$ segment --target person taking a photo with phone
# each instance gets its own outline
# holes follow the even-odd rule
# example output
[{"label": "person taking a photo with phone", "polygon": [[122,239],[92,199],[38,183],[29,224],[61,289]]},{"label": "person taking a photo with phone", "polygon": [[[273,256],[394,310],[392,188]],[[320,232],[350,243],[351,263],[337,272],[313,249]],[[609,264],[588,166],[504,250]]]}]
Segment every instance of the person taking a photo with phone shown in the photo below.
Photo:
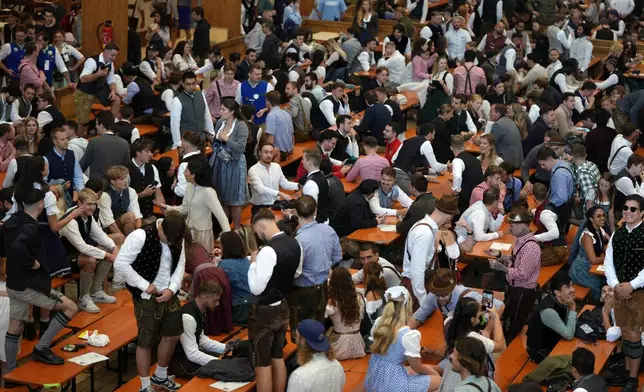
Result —
[{"label": "person taking a photo with phone", "polygon": [[131,146],[131,153],[132,159],[127,165],[129,172],[129,184],[137,193],[140,208],[144,223],[150,223],[156,219],[153,215],[154,202],[158,203],[165,204],[165,200],[162,192],[160,179],[158,171],[156,167],[149,162],[152,156],[153,143],[150,139],[144,138],[139,138]]}]

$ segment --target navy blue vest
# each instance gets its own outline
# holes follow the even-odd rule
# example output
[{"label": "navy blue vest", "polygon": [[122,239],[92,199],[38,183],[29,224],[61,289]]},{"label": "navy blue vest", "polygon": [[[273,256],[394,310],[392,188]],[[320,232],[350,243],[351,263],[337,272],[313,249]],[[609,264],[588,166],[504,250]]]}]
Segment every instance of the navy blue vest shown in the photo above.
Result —
[{"label": "navy blue vest", "polygon": [[129,188],[119,191],[116,190],[110,185],[103,191],[110,195],[111,199],[111,208],[113,215],[114,220],[117,221],[123,214],[127,212],[130,204],[129,192]]},{"label": "navy blue vest", "polygon": [[46,154],[49,166],[49,180],[63,179],[71,183],[70,191],[74,191],[74,184],[73,180],[74,174],[75,158],[74,154],[70,150],[66,150],[63,159],[53,150]]},{"label": "navy blue vest", "polygon": [[[261,80],[254,88],[248,80],[241,83],[241,88],[242,104],[249,104],[254,106],[256,114],[260,110],[266,108],[266,98],[268,82]],[[264,123],[267,116],[265,115],[261,117],[255,116],[254,119],[254,123],[259,125]]]},{"label": "navy blue vest", "polygon": [[56,67],[55,59],[56,55],[56,48],[50,44],[49,46],[40,51],[38,55],[37,61],[37,65],[38,69],[44,72],[46,77],[47,83],[51,86],[53,83],[53,78],[54,72],[57,68]]},{"label": "navy blue vest", "polygon": [[19,79],[19,67],[21,60],[25,57],[25,52],[24,48],[14,42],[10,43],[11,52],[8,57],[3,61],[6,67],[14,72],[14,79]]}]

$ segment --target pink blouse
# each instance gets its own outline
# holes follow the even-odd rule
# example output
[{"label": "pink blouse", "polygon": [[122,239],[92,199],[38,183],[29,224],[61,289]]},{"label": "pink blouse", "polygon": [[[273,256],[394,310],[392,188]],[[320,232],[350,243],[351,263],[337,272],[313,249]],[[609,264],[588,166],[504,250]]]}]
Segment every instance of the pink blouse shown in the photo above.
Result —
[{"label": "pink blouse", "polygon": [[422,56],[418,55],[412,59],[412,78],[413,82],[422,82],[422,81],[430,78],[432,76],[428,73],[429,69],[429,59],[425,60]]},{"label": "pink blouse", "polygon": [[25,58],[21,62],[19,67],[20,75],[20,89],[22,90],[25,85],[31,83],[36,87],[36,94],[39,95],[42,91],[42,85],[46,82],[46,78],[43,72],[41,75],[41,72],[34,63]]},{"label": "pink blouse", "polygon": [[236,95],[236,91],[240,82],[234,79],[230,84],[225,84],[223,76],[214,81],[212,81],[211,84],[205,93],[206,100],[208,104],[211,116],[217,118],[221,116],[220,112],[221,110],[221,102],[220,93],[223,98],[229,97],[234,99]]}]

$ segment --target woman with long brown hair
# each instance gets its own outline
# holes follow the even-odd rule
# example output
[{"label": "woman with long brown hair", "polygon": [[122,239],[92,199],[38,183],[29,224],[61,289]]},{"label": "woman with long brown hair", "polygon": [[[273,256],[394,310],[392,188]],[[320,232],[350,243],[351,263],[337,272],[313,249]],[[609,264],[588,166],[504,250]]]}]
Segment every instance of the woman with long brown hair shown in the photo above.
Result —
[{"label": "woman with long brown hair", "polygon": [[359,28],[361,32],[361,36],[357,37],[362,44],[373,38],[377,39],[378,27],[378,16],[373,9],[372,2],[371,0],[362,0],[356,8],[353,21],[353,25]]},{"label": "woman with long brown hair", "polygon": [[384,294],[386,290],[386,284],[384,278],[384,271],[382,266],[376,262],[371,262],[364,265],[363,270],[364,274],[365,294],[366,305],[365,305],[367,316],[371,319],[372,323],[379,317],[383,307],[384,301]]},{"label": "woman with long brown hair", "polygon": [[497,155],[495,147],[495,137],[491,134],[485,134],[480,137],[479,142],[479,147],[482,153],[477,157],[481,162],[481,166],[484,173],[489,166],[496,166],[500,165],[504,161],[501,157]]},{"label": "woman with long brown hair", "polygon": [[332,270],[329,280],[329,298],[324,315],[332,320],[333,326],[328,333],[331,344],[339,360],[364,357],[365,353],[365,346],[364,341],[360,333],[360,326],[365,309],[365,302],[360,295],[356,292],[349,270],[343,267],[339,267]]},{"label": "woman with long brown hair", "polygon": [[42,134],[39,127],[37,119],[33,117],[28,117],[23,120],[24,126],[21,131],[17,132],[16,136],[16,140],[20,140],[24,141],[28,144],[29,148],[29,154],[36,154],[38,151],[38,147],[42,139]]},{"label": "woman with long brown hair", "polygon": [[521,140],[525,140],[527,138],[529,131],[531,127],[531,122],[527,113],[523,108],[522,104],[516,103],[507,106],[506,115],[516,124],[520,132]]}]

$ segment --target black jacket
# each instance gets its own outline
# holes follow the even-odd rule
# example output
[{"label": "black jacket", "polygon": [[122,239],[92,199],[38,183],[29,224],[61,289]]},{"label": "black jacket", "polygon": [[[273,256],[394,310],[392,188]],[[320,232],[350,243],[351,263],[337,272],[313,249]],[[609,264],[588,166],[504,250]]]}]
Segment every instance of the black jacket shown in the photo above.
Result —
[{"label": "black jacket", "polygon": [[372,211],[366,198],[359,192],[354,192],[345,198],[338,208],[335,214],[330,220],[330,226],[335,230],[339,237],[344,237],[359,229],[376,227],[377,223],[375,215]]},{"label": "black jacket", "polygon": [[[2,227],[3,240],[7,255],[7,288],[18,291],[23,291],[28,288],[49,296],[51,288],[51,278],[47,267],[47,251],[44,243],[43,234],[37,220],[22,211],[18,211],[7,220]],[[36,261],[41,265],[38,269],[32,269]]]},{"label": "black jacket", "polygon": [[522,147],[524,156],[527,156],[532,149],[539,144],[543,143],[545,135],[549,127],[541,117],[539,117],[532,127],[526,138],[522,142]]},{"label": "black jacket", "polygon": [[361,134],[363,138],[366,136],[372,136],[376,138],[380,146],[385,146],[383,135],[383,131],[387,124],[391,122],[392,116],[388,109],[383,104],[376,103],[366,109],[364,117],[361,123],[354,128],[357,132]]},{"label": "black jacket", "polygon": [[438,116],[431,121],[435,127],[435,139],[431,142],[437,161],[441,163],[446,163],[454,159],[454,155],[450,148],[451,144],[451,137],[452,135],[445,120]]},{"label": "black jacket", "polygon": [[203,58],[207,56],[210,49],[210,25],[203,17],[201,21],[196,22],[196,26],[194,31],[193,40],[193,52],[195,56],[199,56]]},{"label": "black jacket", "polygon": [[257,60],[264,61],[268,69],[275,70],[280,68],[280,60],[279,51],[282,41],[273,33],[266,37],[263,43],[262,48],[261,54]]},{"label": "black jacket", "polygon": [[434,211],[435,207],[436,199],[431,192],[420,194],[409,208],[407,213],[402,220],[396,224],[396,231],[403,236],[407,234],[413,225],[420,220]]}]

